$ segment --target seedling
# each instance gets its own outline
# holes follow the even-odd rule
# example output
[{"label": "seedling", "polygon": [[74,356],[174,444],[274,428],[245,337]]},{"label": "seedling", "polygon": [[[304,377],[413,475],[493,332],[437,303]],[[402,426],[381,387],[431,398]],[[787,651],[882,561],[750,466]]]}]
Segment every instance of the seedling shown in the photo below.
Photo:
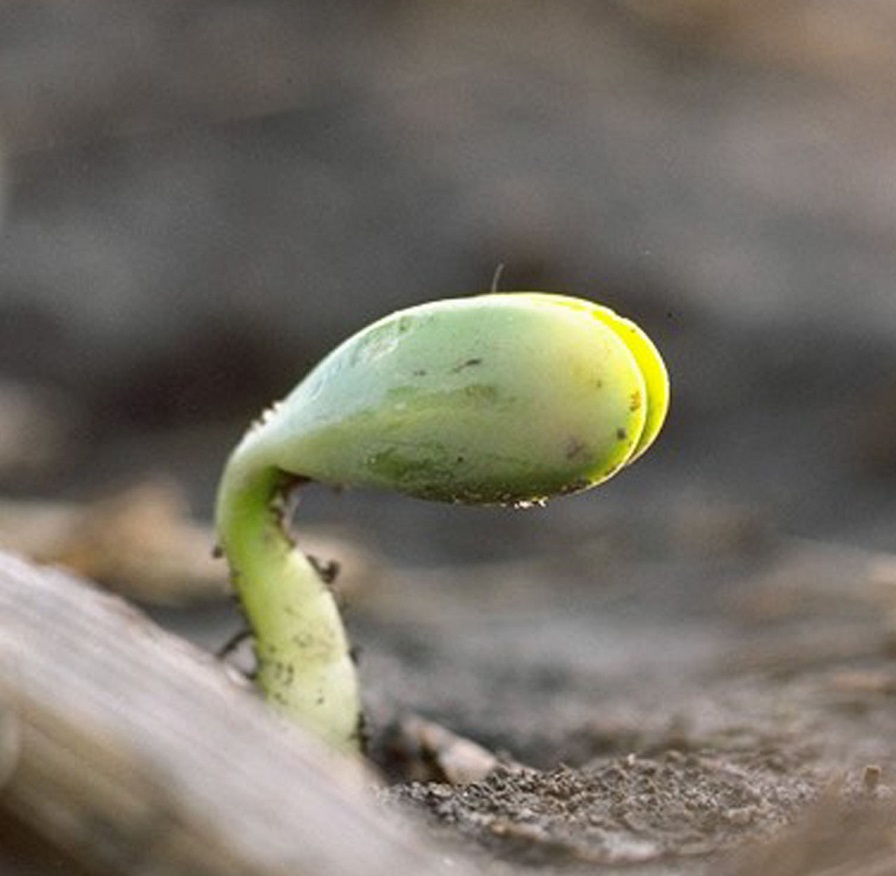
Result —
[{"label": "seedling", "polygon": [[598,485],[642,454],[655,439],[667,412],[669,393],[666,371],[658,351],[640,328],[607,308],[576,298],[543,293],[504,293],[433,302],[403,310],[375,322],[338,346],[280,403],[272,407],[248,432],[228,460],[219,489],[216,513],[219,540],[255,641],[258,681],[270,702],[338,750],[358,749],[361,708],[356,670],[334,596],[316,565],[296,548],[288,531],[287,498],[295,486],[311,481],[332,485],[384,488],[420,498],[459,503],[528,506]]}]

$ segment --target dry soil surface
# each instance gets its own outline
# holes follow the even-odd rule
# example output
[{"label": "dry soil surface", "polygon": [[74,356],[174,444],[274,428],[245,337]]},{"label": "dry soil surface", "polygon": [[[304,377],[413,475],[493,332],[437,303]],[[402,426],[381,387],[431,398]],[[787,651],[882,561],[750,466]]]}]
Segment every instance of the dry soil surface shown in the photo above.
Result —
[{"label": "dry soil surface", "polygon": [[[896,874],[892,782],[896,736],[896,671],[893,622],[896,605],[896,558],[774,535],[744,514],[724,512],[688,518],[632,541],[613,531],[573,553],[536,562],[410,572],[360,599],[353,613],[370,700],[371,754],[390,778],[383,804],[415,819],[454,855],[471,856],[488,872],[680,874]],[[420,715],[446,732],[447,742],[430,744],[412,729]]]}]

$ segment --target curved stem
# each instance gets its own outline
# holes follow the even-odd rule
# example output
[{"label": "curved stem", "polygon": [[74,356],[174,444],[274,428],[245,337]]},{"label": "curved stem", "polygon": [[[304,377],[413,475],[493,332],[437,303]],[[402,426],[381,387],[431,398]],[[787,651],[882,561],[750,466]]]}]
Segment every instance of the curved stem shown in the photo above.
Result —
[{"label": "curved stem", "polygon": [[288,531],[286,504],[289,490],[301,480],[255,458],[251,452],[235,453],[227,466],[218,499],[217,520],[233,581],[254,636],[260,686],[274,705],[334,748],[353,751],[360,747],[360,701],[357,677],[346,633],[332,592],[308,558],[295,545]]}]

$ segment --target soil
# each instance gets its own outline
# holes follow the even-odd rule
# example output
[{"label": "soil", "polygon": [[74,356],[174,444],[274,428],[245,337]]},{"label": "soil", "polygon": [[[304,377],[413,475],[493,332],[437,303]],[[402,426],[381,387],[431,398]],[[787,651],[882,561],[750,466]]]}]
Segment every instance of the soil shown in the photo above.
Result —
[{"label": "soil", "polygon": [[[758,866],[770,874],[896,873],[892,779],[896,748],[895,561],[889,556],[774,536],[719,510],[711,537],[694,542],[695,527],[666,526],[640,540],[640,559],[606,539],[559,558],[399,573],[389,586],[359,597],[352,612],[369,698],[371,756],[389,778],[380,795],[386,807],[413,820],[454,855],[471,856],[488,872],[680,874],[753,873]],[[421,714],[458,744],[429,747],[411,727]],[[465,744],[476,752],[469,775],[463,776]]]}]

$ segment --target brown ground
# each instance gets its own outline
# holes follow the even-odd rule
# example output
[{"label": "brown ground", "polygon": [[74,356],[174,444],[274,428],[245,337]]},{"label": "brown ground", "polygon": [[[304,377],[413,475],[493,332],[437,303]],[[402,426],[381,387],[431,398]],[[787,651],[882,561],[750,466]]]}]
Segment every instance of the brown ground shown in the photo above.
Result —
[{"label": "brown ground", "polygon": [[[479,567],[449,573],[411,573],[359,604],[355,613],[373,714],[372,755],[393,776],[383,801],[422,820],[427,830],[461,854],[471,854],[495,872],[591,873],[618,870],[640,874],[751,873],[755,865],[772,874],[896,873],[891,782],[896,738],[896,679],[892,624],[896,563],[893,558],[765,535],[736,515],[719,512],[709,539],[699,542],[670,531],[651,534],[641,545],[647,561],[592,544],[561,562]],[[464,748],[425,751],[397,726],[406,711],[417,712],[497,753],[505,765],[477,778],[458,784],[445,782]],[[658,563],[661,548],[670,558]]]}]

